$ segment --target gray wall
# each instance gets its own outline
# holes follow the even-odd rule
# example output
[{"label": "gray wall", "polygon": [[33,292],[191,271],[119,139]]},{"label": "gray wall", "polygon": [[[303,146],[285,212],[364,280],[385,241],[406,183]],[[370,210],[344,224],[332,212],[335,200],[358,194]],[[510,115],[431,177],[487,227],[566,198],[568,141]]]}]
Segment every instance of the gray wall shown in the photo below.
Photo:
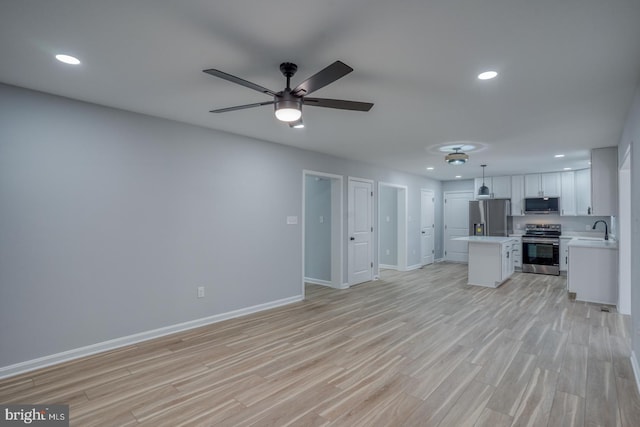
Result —
[{"label": "gray wall", "polygon": [[331,197],[331,180],[325,178],[307,175],[305,179],[305,269],[304,275],[308,278],[325,281],[331,281],[331,214],[332,210]]},{"label": "gray wall", "polygon": [[640,265],[638,261],[640,257],[640,84],[636,90],[634,100],[618,147],[619,159],[621,165],[627,150],[631,146],[631,290],[632,344],[636,365],[640,367]]},{"label": "gray wall", "polygon": [[442,186],[443,192],[452,191],[474,191],[474,180],[452,180],[450,181],[443,181]]},{"label": "gray wall", "polygon": [[[301,220],[298,225],[286,225],[286,217],[302,215],[302,174],[304,169],[408,185],[408,247],[409,265],[420,263],[420,188],[432,189],[436,195],[436,230],[442,230],[441,187],[438,181],[330,156],[8,86],[0,84],[0,343],[0,367],[184,322],[301,295],[303,273]],[[347,179],[344,183],[344,226],[346,231]],[[196,287],[206,287],[206,298],[196,299]],[[343,282],[346,282],[347,242],[345,238]],[[437,253],[441,254],[442,231],[436,237]]]},{"label": "gray wall", "polygon": [[379,205],[380,227],[379,234],[380,264],[397,267],[398,261],[398,188],[381,185],[379,193]]}]

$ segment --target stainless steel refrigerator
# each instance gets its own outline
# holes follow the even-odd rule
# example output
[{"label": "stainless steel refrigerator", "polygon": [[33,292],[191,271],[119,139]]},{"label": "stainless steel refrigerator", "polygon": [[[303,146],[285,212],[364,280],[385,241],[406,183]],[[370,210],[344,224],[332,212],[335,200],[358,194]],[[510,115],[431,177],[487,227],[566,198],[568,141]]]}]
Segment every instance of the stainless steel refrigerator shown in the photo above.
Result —
[{"label": "stainless steel refrigerator", "polygon": [[469,235],[474,236],[507,236],[513,232],[511,212],[511,204],[509,199],[484,199],[486,200],[469,201]]}]

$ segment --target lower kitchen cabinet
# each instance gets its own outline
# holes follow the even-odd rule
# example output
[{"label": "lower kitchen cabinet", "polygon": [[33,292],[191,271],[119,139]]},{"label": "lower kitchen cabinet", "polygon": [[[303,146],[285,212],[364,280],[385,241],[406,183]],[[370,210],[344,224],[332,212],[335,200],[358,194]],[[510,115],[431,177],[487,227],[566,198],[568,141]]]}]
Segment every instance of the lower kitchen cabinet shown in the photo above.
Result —
[{"label": "lower kitchen cabinet", "polygon": [[576,239],[568,244],[568,274],[567,278],[568,290],[576,294],[576,300],[604,304],[617,305],[618,299],[618,254],[617,245],[613,242],[581,242]]}]

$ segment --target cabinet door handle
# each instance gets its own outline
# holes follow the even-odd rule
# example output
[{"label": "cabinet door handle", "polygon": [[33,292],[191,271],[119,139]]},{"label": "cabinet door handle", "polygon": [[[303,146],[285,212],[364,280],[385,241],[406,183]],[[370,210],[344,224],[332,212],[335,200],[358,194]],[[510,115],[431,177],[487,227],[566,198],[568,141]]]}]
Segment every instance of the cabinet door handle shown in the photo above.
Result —
[{"label": "cabinet door handle", "polygon": [[591,207],[588,207],[588,211],[587,209],[588,215],[591,215]]},{"label": "cabinet door handle", "polygon": [[568,264],[568,257],[569,256],[565,257],[565,264]]}]

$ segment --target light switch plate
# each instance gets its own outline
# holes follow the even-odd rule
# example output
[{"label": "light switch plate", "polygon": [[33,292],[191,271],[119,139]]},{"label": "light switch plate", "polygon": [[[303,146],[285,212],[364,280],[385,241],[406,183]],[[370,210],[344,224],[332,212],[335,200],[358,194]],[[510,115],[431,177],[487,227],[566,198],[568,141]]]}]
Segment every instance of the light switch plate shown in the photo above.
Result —
[{"label": "light switch plate", "polygon": [[286,221],[287,224],[290,225],[294,225],[298,224],[298,217],[296,216],[287,216]]}]

